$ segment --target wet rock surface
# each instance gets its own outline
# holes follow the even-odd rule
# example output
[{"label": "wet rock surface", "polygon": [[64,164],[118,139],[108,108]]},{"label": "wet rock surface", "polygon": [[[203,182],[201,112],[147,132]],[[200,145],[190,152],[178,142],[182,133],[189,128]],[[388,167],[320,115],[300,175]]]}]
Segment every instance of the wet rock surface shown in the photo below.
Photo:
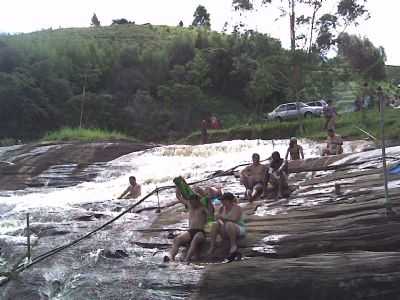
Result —
[{"label": "wet rock surface", "polygon": [[0,148],[0,159],[3,163],[0,164],[0,191],[22,189],[29,187],[63,187],[72,186],[87,181],[93,180],[108,161],[129,153],[152,148],[156,146],[152,144],[141,144],[125,142],[69,142],[53,144],[49,143],[30,144],[10,147],[4,147]]},{"label": "wet rock surface", "polygon": [[[379,151],[371,151],[361,155],[346,155],[291,163],[292,171],[297,172],[291,176],[290,183],[298,188],[288,199],[258,201],[252,204],[241,202],[245,213],[248,233],[246,242],[242,244],[240,250],[244,257],[242,261],[229,263],[221,263],[226,256],[229,248],[226,242],[222,242],[212,257],[203,256],[198,264],[206,263],[206,270],[192,299],[357,299],[399,299],[400,287],[400,275],[398,268],[400,257],[400,175],[389,175],[390,197],[391,204],[396,215],[388,215],[385,203],[385,196],[383,188],[383,171]],[[171,227],[186,228],[178,221],[184,219],[185,211],[181,208],[172,208],[163,211],[153,225],[153,229],[159,229],[158,235],[150,231],[143,236],[148,242],[159,243],[160,247],[165,247],[164,243],[169,236],[160,229]],[[399,148],[391,150],[389,161],[392,166],[399,163]],[[209,245],[204,245],[204,253]],[[208,264],[211,260],[216,263]]]}]

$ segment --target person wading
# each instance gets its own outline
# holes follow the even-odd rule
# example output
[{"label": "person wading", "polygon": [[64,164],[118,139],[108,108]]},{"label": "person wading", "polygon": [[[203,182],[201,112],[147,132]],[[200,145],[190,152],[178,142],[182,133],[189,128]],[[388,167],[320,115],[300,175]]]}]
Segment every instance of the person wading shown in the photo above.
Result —
[{"label": "person wading", "polygon": [[290,154],[290,160],[297,160],[304,159],[303,147],[297,144],[297,139],[294,137],[293,136],[290,140],[289,145],[285,158],[287,160]]}]

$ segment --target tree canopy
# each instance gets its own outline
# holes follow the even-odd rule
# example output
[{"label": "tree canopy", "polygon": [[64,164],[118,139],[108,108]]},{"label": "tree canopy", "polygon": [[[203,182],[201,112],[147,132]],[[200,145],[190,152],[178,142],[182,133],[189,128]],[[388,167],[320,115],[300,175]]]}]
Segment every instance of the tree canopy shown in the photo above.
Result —
[{"label": "tree canopy", "polygon": [[192,24],[193,26],[200,27],[211,28],[210,15],[205,7],[201,5],[199,5],[196,9],[193,16],[194,18]]}]

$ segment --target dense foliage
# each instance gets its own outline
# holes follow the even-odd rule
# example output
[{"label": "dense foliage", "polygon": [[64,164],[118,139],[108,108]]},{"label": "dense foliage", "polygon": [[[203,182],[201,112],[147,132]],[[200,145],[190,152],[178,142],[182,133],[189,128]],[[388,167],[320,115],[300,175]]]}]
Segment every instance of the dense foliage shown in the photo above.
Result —
[{"label": "dense foliage", "polygon": [[[228,35],[209,31],[208,26],[191,28],[128,24],[116,25],[106,27],[95,26],[90,28],[74,29],[46,30],[30,34],[0,36],[0,138],[33,139],[53,130],[64,127],[102,128],[108,130],[116,130],[143,140],[163,141],[180,137],[198,128],[202,119],[216,113],[224,125],[246,119],[251,115],[260,115],[287,100],[292,69],[290,53],[282,48],[279,41],[253,31]],[[323,60],[317,54],[305,55],[300,54],[302,79],[299,83],[300,97],[307,99],[332,96],[334,83],[358,77],[345,59]],[[383,59],[378,65],[383,67]]]}]

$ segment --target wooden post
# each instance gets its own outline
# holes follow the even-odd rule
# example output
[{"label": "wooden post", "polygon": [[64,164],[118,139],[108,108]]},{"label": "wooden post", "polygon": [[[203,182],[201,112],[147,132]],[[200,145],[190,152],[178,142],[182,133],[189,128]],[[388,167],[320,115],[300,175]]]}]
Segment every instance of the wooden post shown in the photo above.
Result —
[{"label": "wooden post", "polygon": [[26,216],[27,235],[27,258],[29,263],[31,260],[31,251],[30,234],[30,228],[29,217],[29,213],[27,213]]},{"label": "wooden post", "polygon": [[388,180],[388,176],[386,158],[385,132],[384,129],[384,117],[385,101],[382,89],[381,87],[378,87],[378,96],[380,111],[380,124],[381,134],[382,156],[383,170],[384,176],[384,180],[385,202],[385,206],[387,211],[387,215],[393,215],[394,213],[391,202],[389,197]]},{"label": "wooden post", "polygon": [[158,209],[157,207],[156,213],[161,213],[161,210],[159,198],[159,192],[158,187],[156,187],[157,191],[156,194],[157,192]]}]

